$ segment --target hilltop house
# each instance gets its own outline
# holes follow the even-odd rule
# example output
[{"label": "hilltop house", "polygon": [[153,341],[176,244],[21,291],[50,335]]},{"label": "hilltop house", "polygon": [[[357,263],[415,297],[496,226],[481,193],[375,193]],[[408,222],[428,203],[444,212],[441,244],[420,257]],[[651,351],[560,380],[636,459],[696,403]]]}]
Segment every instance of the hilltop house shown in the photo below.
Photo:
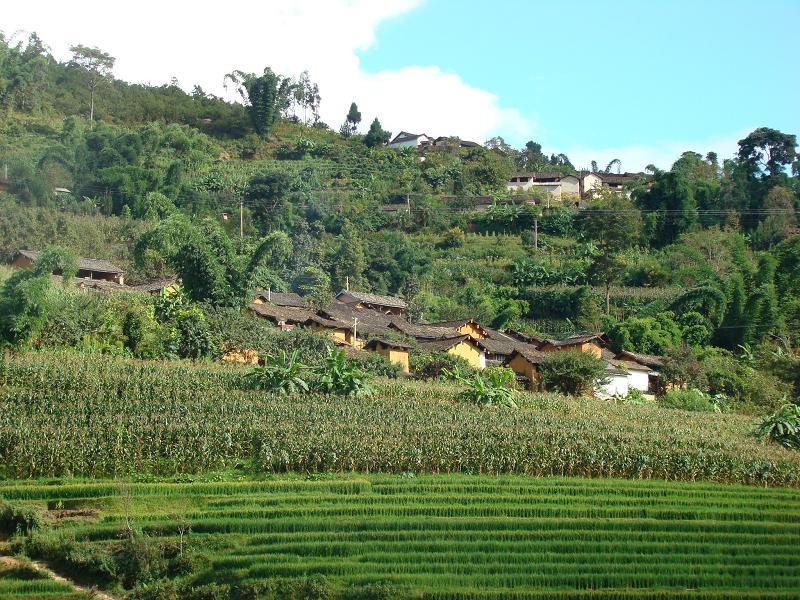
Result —
[{"label": "hilltop house", "polygon": [[365,308],[381,312],[389,315],[402,316],[405,312],[407,305],[402,299],[390,296],[385,296],[363,292],[359,292],[347,290],[342,290],[336,296],[336,300],[342,303],[352,305],[358,308]]},{"label": "hilltop house", "polygon": [[425,134],[415,134],[403,131],[400,131],[387,145],[391,148],[415,148],[432,143],[432,138]]},{"label": "hilltop house", "polygon": [[[108,261],[89,258],[79,258],[77,262],[78,271],[76,277],[80,279],[101,280],[124,285],[123,270]],[[19,250],[12,259],[11,266],[19,268],[31,268],[38,260],[41,255],[40,251],[24,250]]]},{"label": "hilltop house", "polygon": [[576,176],[554,172],[522,172],[513,174],[505,187],[510,191],[530,191],[535,188],[549,193],[554,199],[571,198],[580,198],[581,184],[579,180]]}]

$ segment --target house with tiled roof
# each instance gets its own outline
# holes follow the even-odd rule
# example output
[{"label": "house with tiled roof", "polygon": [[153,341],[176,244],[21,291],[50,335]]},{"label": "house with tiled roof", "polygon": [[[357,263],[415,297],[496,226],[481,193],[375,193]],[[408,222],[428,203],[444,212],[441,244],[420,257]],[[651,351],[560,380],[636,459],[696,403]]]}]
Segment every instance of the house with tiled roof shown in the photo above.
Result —
[{"label": "house with tiled roof", "polygon": [[403,315],[407,306],[405,301],[396,297],[349,290],[342,290],[336,295],[336,299],[340,302],[362,308],[374,310],[391,315],[399,316]]},{"label": "house with tiled roof", "polygon": [[580,198],[580,181],[575,175],[565,174],[557,172],[518,172],[512,174],[506,185],[508,191],[529,191],[536,189],[549,193],[554,199],[575,198]]},{"label": "house with tiled roof", "polygon": [[307,303],[302,297],[294,293],[275,292],[268,288],[267,290],[257,290],[254,295],[253,303],[267,303],[284,307],[307,308]]},{"label": "house with tiled roof", "polygon": [[387,144],[391,148],[417,148],[422,145],[431,144],[433,141],[431,137],[424,133],[417,134],[401,131]]},{"label": "house with tiled roof", "polygon": [[[100,259],[88,258],[78,258],[76,277],[80,279],[97,280],[102,280],[115,283],[120,285],[124,285],[124,281],[123,270],[109,261]],[[11,266],[19,268],[31,268],[40,258],[42,252],[22,249],[18,251],[11,260]]]},{"label": "house with tiled roof", "polygon": [[431,340],[427,340],[419,342],[420,349],[429,352],[444,352],[465,359],[474,369],[482,369],[486,367],[486,356],[484,350],[479,346],[477,342],[467,335],[453,336],[455,337]]}]

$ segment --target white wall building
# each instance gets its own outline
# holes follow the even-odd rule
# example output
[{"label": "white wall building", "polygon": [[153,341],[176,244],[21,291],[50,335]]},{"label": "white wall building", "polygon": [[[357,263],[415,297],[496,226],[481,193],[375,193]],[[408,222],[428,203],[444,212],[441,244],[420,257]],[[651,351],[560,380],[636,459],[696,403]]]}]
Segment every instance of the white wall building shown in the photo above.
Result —
[{"label": "white wall building", "polygon": [[523,191],[529,191],[534,188],[550,193],[554,199],[561,199],[567,197],[580,197],[580,182],[578,178],[572,175],[566,175],[559,173],[537,172],[529,172],[527,173],[513,173],[506,187],[510,191],[522,190]]},{"label": "white wall building", "polygon": [[389,142],[388,146],[392,148],[403,148],[407,147],[416,148],[423,144],[428,144],[432,142],[432,138],[425,134],[415,134],[403,131],[401,131]]}]

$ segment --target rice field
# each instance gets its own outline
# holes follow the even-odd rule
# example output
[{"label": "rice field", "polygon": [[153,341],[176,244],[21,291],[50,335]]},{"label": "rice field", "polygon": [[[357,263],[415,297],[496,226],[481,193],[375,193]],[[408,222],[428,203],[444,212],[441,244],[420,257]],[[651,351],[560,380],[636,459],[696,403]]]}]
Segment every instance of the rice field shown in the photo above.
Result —
[{"label": "rice field", "polygon": [[248,473],[343,473],[347,472],[504,474],[702,481],[800,487],[800,454],[756,438],[757,419],[737,414],[692,413],[650,405],[619,405],[599,400],[525,394],[518,410],[467,405],[456,400],[460,388],[451,384],[379,380],[375,397],[353,399],[310,394],[284,397],[242,388],[242,370],[206,364],[151,362],[109,357],[46,352],[4,356],[0,363],[0,479],[51,477],[124,477],[147,474],[161,477],[235,469]]},{"label": "rice field", "polygon": [[[86,554],[86,549],[119,546],[127,509],[134,526],[155,540],[174,544],[182,525],[187,550],[199,554],[201,567],[183,578],[188,585],[216,584],[221,597],[237,598],[242,590],[274,589],[274,583],[324,577],[330,598],[383,597],[351,595],[376,582],[388,582],[398,598],[454,599],[491,598],[693,599],[800,598],[800,493],[798,489],[609,479],[498,477],[458,475],[365,475],[300,477],[281,475],[259,480],[217,482],[120,484],[110,481],[40,484],[16,482],[0,483],[0,494],[6,501],[36,505],[44,511],[82,510],[91,517],[54,520],[53,531],[71,540]],[[8,589],[24,590],[21,599],[47,597],[47,582],[36,582],[27,597],[25,583],[11,582]]]},{"label": "rice field", "polygon": [[76,592],[69,584],[55,581],[43,574],[19,561],[9,559],[0,555],[0,597],[4,600],[89,600],[90,596],[81,592]]}]

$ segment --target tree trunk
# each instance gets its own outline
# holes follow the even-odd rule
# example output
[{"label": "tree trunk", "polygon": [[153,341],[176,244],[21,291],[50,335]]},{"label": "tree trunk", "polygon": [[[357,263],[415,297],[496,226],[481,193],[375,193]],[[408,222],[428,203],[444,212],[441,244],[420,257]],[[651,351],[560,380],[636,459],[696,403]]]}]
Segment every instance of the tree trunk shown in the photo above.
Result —
[{"label": "tree trunk", "polygon": [[610,283],[607,283],[606,286],[605,302],[606,304],[606,314],[610,316]]},{"label": "tree trunk", "polygon": [[90,91],[90,95],[91,99],[90,106],[90,130],[93,130],[93,123],[94,101],[94,96],[95,88],[91,86]]}]

